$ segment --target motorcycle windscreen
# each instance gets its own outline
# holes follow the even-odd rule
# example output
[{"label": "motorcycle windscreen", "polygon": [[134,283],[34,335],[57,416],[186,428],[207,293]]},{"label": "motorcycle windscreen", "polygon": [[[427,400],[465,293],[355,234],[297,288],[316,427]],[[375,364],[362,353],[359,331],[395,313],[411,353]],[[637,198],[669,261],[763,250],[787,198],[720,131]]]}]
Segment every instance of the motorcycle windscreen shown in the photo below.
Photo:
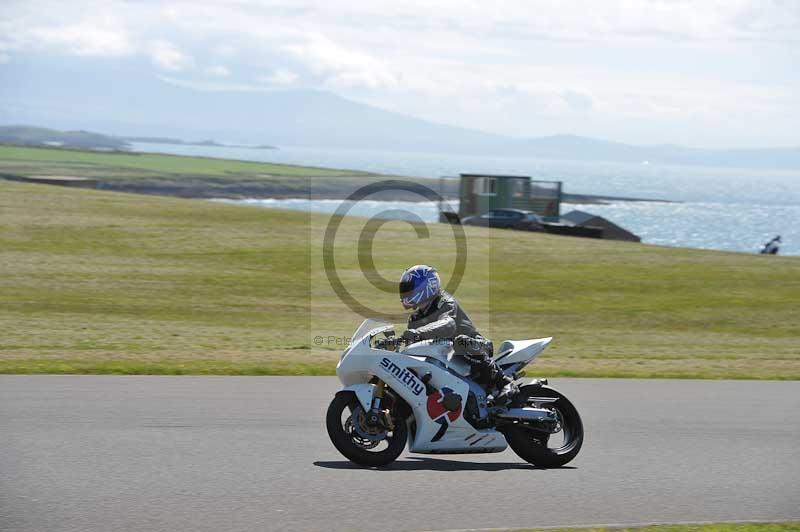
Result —
[{"label": "motorcycle windscreen", "polygon": [[351,346],[362,340],[363,338],[372,334],[377,334],[385,330],[389,330],[393,328],[393,324],[380,320],[370,319],[366,319],[353,334],[351,341]]}]

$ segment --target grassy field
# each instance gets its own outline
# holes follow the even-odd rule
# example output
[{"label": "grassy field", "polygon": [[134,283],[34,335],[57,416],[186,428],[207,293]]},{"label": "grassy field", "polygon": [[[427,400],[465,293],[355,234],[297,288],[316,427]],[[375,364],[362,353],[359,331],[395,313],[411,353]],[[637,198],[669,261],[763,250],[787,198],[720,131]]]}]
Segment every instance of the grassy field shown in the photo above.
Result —
[{"label": "grassy field", "polygon": [[[207,202],[6,182],[0,180],[0,373],[87,373],[332,374],[342,346],[326,338],[349,336],[361,320],[332,293],[319,258],[327,216],[252,208]],[[469,258],[465,275],[457,294],[479,328],[495,340],[555,335],[556,339],[530,372],[543,375],[584,376],[799,379],[800,371],[800,259],[693,250],[466,227]],[[448,280],[455,261],[450,226],[431,225],[429,238],[418,239],[411,225],[394,221],[374,230],[374,262],[377,273],[394,280],[409,263],[435,263]],[[358,246],[365,220],[346,218],[337,237],[336,258],[340,279],[359,301],[368,301],[383,313],[398,310],[397,296],[374,289],[360,272]],[[313,342],[316,335],[327,339],[320,346]]]},{"label": "grassy field", "polygon": [[0,175],[24,177],[37,176],[74,176],[98,180],[103,189],[185,197],[199,197],[212,198],[306,196],[312,191],[334,198],[341,189],[352,190],[375,178],[376,174],[366,172],[224,159],[130,152],[103,152],[87,150],[0,145]]},{"label": "grassy field", "polygon": [[286,177],[337,177],[372,174],[364,172],[235,160],[157,154],[114,152],[101,152],[86,150],[47,148],[0,145],[0,173],[20,175],[69,175],[110,180],[136,178],[153,178],[172,179],[182,177],[201,177],[223,179]]},{"label": "grassy field", "polygon": [[[598,528],[564,529],[549,529],[549,532],[563,532],[580,530],[582,532],[703,532],[791,532],[800,530],[800,522],[787,522],[783,523],[726,523],[702,524],[657,525],[638,527]],[[538,529],[528,529],[515,532],[534,532]]]}]

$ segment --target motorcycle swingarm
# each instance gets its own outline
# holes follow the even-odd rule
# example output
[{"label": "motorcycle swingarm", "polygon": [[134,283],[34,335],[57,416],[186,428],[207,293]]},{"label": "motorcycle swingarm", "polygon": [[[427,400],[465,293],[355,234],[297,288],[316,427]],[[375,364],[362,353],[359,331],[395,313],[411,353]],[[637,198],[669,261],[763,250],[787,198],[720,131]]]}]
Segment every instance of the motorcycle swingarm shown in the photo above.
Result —
[{"label": "motorcycle swingarm", "polygon": [[[512,383],[512,386],[516,388],[521,388],[525,386],[531,386],[539,388],[547,385],[548,383],[547,379],[525,378],[519,378]],[[526,398],[528,401],[540,403],[553,403],[557,401],[558,397],[542,397],[530,396]]]}]

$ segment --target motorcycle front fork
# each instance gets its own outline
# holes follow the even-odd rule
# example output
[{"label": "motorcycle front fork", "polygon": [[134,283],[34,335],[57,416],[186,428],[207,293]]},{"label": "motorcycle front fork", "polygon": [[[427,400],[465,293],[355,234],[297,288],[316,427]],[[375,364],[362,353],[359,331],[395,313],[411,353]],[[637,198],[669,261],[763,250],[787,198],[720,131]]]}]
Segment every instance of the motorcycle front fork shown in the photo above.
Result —
[{"label": "motorcycle front fork", "polygon": [[371,425],[378,425],[381,423],[382,411],[381,413],[385,389],[385,382],[377,378],[376,380],[371,407],[369,412],[367,415],[367,423]]}]

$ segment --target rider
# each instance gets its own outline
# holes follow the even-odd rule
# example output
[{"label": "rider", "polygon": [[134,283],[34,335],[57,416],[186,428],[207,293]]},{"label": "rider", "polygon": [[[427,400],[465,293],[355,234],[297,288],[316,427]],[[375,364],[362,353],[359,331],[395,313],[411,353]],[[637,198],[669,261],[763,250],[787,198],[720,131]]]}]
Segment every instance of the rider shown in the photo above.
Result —
[{"label": "rider", "polygon": [[501,388],[510,381],[502,372],[492,358],[493,348],[492,342],[480,335],[468,316],[453,296],[442,290],[439,276],[435,268],[425,265],[416,265],[405,270],[401,277],[399,288],[401,302],[404,308],[416,310],[409,318],[407,330],[403,333],[402,338],[410,343],[432,339],[453,341],[455,353],[463,357],[472,367],[482,384],[489,387],[496,386]]}]

